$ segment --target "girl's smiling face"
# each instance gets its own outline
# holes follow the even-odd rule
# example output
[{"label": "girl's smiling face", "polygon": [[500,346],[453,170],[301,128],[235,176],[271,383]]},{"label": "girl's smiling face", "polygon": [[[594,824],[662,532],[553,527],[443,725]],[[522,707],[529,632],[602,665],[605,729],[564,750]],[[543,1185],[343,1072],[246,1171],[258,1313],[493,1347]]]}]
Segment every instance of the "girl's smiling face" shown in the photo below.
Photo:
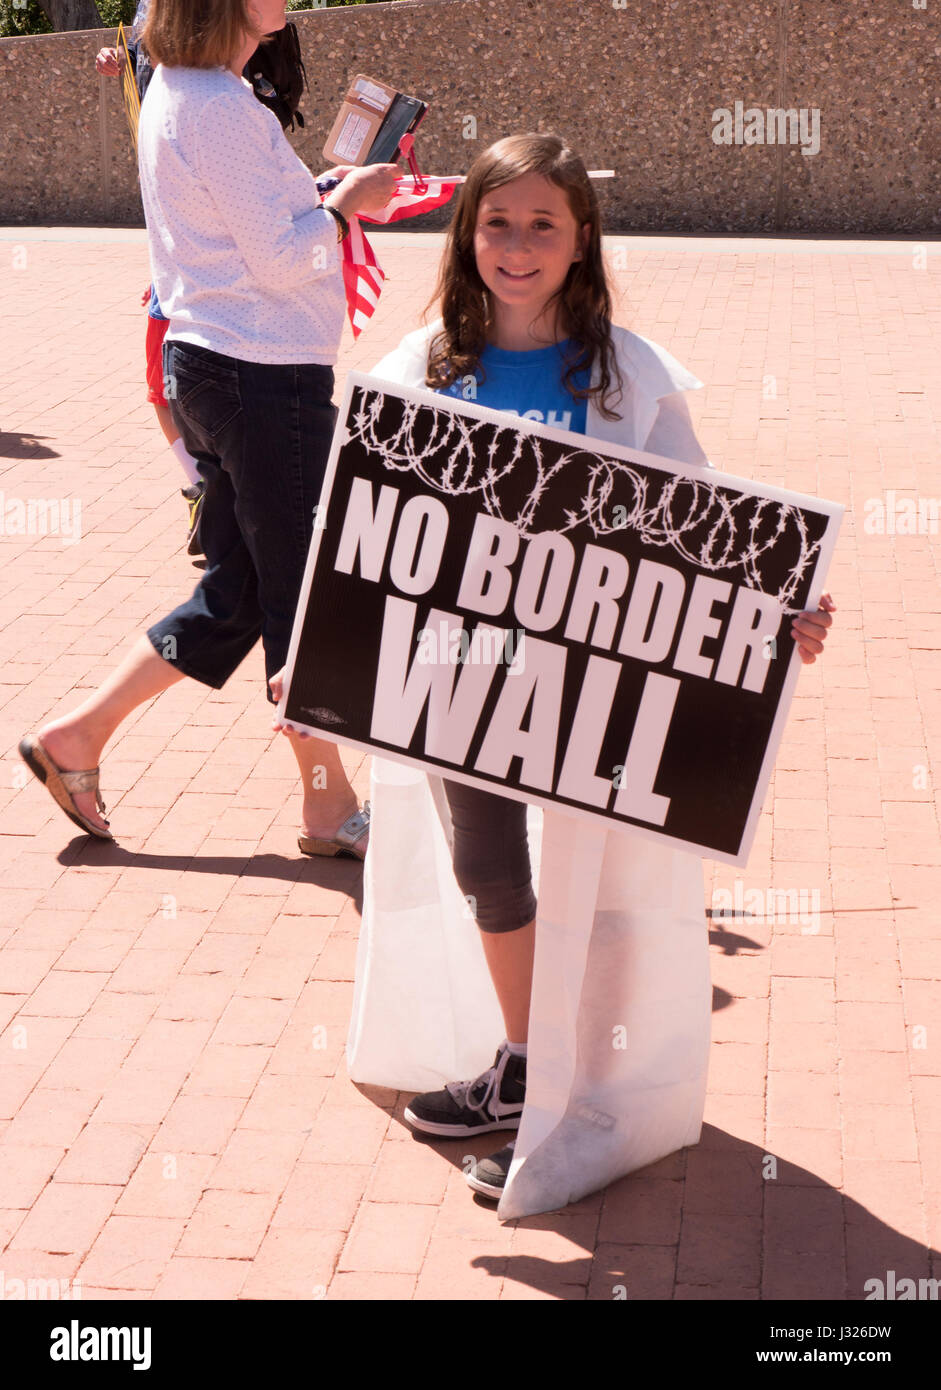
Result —
[{"label": "girl's smiling face", "polygon": [[563,286],[573,261],[580,260],[589,235],[588,223],[580,231],[564,190],[543,176],[532,172],[486,193],[479,203],[474,236],[474,249],[479,275],[501,309],[520,324],[525,314],[529,324],[537,319],[550,298]]}]

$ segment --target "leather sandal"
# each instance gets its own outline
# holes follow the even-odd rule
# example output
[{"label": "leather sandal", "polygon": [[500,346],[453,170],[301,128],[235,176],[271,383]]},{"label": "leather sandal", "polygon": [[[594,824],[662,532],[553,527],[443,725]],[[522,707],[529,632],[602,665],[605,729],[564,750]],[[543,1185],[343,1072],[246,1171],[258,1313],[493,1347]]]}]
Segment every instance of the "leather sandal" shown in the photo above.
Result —
[{"label": "leather sandal", "polygon": [[332,839],[324,839],[304,835],[298,836],[298,847],[305,855],[335,857],[343,855],[363,861],[366,851],[366,846],[360,843],[368,831],[370,822],[370,803],[366,801],[362,809],[351,815],[340,827]]},{"label": "leather sandal", "polygon": [[90,791],[95,792],[97,809],[104,815],[106,808],[99,789],[99,768],[79,771],[66,771],[60,768],[35,736],[27,734],[18,745],[19,754],[36,777],[45,785],[56,802],[72,822],[89,834],[102,839],[113,841],[114,837],[109,830],[103,830],[91,822],[79,809],[74,800],[74,794]]}]

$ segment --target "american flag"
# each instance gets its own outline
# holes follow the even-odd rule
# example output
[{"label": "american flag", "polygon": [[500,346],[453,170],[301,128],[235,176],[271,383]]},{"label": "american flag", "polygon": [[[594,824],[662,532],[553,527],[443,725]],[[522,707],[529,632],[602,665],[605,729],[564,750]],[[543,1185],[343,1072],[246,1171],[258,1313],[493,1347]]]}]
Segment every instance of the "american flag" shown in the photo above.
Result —
[{"label": "american flag", "polygon": [[361,220],[381,224],[386,224],[430,211],[447,203],[464,178],[456,176],[445,178],[426,177],[419,182],[411,176],[398,179],[396,191],[389,203],[378,213],[362,213],[349,219],[350,234],[342,243],[344,280],[348,311],[354,337],[357,338],[375,311],[385,277],[377,258],[360,224]]}]

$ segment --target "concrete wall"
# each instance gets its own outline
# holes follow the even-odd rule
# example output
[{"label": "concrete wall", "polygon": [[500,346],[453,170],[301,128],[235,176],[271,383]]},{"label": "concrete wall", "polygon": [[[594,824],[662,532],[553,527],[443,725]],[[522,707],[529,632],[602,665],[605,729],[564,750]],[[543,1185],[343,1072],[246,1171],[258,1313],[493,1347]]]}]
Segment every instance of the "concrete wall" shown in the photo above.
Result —
[{"label": "concrete wall", "polygon": [[[288,138],[315,171],[323,167],[320,149],[350,78],[359,70],[380,77],[433,104],[419,137],[419,160],[432,173],[464,172],[476,152],[501,135],[528,129],[559,130],[594,167],[615,168],[618,177],[601,186],[608,231],[767,231],[937,234],[941,228],[941,3],[915,0],[537,0],[399,0],[395,3],[295,13],[312,88],[305,99],[307,129]],[[114,30],[0,40],[0,223],[143,225],[136,173],[117,80],[96,75],[93,56]],[[819,121],[819,153],[804,155],[801,144],[743,143],[764,132],[753,116],[741,122],[736,144],[715,144],[713,112],[744,107],[805,109],[804,146],[814,146],[814,119]],[[441,227],[448,217],[440,212],[409,225]]]}]

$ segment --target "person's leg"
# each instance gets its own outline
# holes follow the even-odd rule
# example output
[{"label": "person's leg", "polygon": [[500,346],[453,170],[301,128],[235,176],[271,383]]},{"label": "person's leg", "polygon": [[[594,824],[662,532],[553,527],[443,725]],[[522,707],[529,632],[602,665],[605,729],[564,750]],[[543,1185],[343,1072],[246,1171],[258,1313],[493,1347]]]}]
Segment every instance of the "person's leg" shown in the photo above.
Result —
[{"label": "person's leg", "polygon": [[[320,497],[336,416],[332,402],[333,370],[308,364],[292,367],[240,362],[239,367],[243,449],[229,468],[236,494],[236,514],[255,568],[268,681],[285,665],[313,529],[314,509]],[[303,784],[303,831],[313,838],[331,839],[343,822],[358,809],[357,799],[343,769],[337,744],[314,737],[304,738],[290,731],[289,736]]]},{"label": "person's leg", "polygon": [[481,938],[489,970],[503,1015],[507,1039],[512,1043],[527,1044],[531,996],[535,938],[535,920],[512,932],[496,933],[481,930]]},{"label": "person's leg", "polygon": [[183,470],[187,488],[202,487],[196,459],[187,450],[164,393],[162,351],[169,324],[165,318],[155,316],[152,312],[148,315],[146,339],[146,363],[147,399],[154,407],[158,424],[172,452]]},{"label": "person's leg", "polygon": [[[251,563],[246,551],[238,552],[239,533],[234,518],[230,487],[226,507],[226,483],[208,437],[193,435],[194,448],[204,448],[203,460],[220,495],[220,504],[213,513],[212,544],[214,559],[191,598],[137,641],[129,654],[96,691],[69,714],[48,723],[37,733],[40,742],[54,762],[64,771],[82,771],[98,765],[104,747],[123,719],[134,709],[187,675],[217,689],[257,640],[260,629]],[[221,373],[207,407],[233,419],[239,404],[225,394],[225,376]],[[79,810],[94,824],[103,828],[105,823],[97,813],[94,792],[83,792],[73,797]]]},{"label": "person's leg", "polygon": [[503,1015],[508,1041],[520,1044],[527,1042],[534,953],[536,900],[533,891],[526,824],[527,804],[446,779],[443,784],[451,812],[453,831],[453,860],[455,875],[479,928],[485,956]]},{"label": "person's leg", "polygon": [[[403,1117],[415,1128],[425,1133],[456,1137],[518,1127],[525,1105],[527,1065],[526,1049],[532,980],[536,904],[532,886],[524,803],[444,779],[452,824],[452,860],[457,881],[480,930],[486,959],[504,1019],[506,1042],[498,1046],[493,1065],[472,1081],[449,1082],[443,1089],[418,1095],[408,1104]],[[505,1149],[497,1165],[505,1181],[504,1161],[513,1151]],[[466,1180],[482,1191],[476,1178]]]},{"label": "person's leg", "polygon": [[166,439],[167,443],[171,446],[181,437],[173,421],[169,405],[161,405],[156,402],[151,402],[154,406],[155,412],[159,426]]},{"label": "person's leg", "polygon": [[304,835],[316,838],[331,839],[347,819],[359,809],[357,798],[342,766],[339,748],[335,743],[310,737],[303,738],[291,731],[288,735],[300,772],[303,791],[302,826]]},{"label": "person's leg", "polygon": [[[98,766],[105,745],[123,719],[141,704],[182,679],[182,673],[163,659],[145,635],[137,640],[127,657],[99,688],[72,712],[48,723],[38,733],[39,740],[55,763],[65,771],[85,770]],[[80,811],[95,824],[103,828],[107,825],[97,811],[94,792],[75,793],[74,800]]]}]

